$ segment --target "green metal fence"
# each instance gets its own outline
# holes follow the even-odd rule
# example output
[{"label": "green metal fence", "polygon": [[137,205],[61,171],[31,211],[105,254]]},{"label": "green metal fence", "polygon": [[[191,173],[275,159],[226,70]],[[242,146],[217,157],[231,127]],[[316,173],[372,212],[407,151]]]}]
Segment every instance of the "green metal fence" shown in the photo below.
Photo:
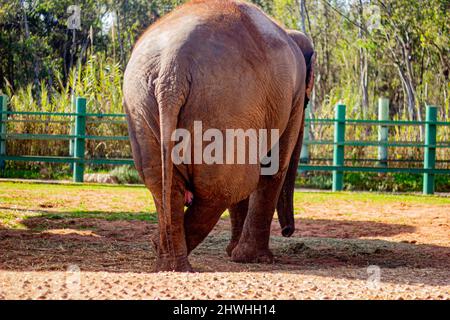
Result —
[{"label": "green metal fence", "polygon": [[[334,137],[333,141],[323,140],[309,140],[309,131],[305,130],[301,160],[299,166],[299,171],[331,171],[333,176],[332,191],[341,191],[344,186],[344,172],[373,172],[377,173],[400,172],[423,174],[423,194],[434,194],[434,174],[450,174],[450,169],[436,169],[436,148],[450,148],[450,142],[436,142],[437,126],[450,126],[450,122],[437,121],[437,108],[433,106],[426,106],[426,121],[388,121],[389,100],[380,98],[379,105],[379,120],[358,120],[346,119],[346,106],[341,104],[336,106],[335,119],[306,119],[307,126],[312,123],[334,125]],[[4,167],[5,161],[19,161],[65,163],[73,164],[73,182],[83,182],[84,169],[86,165],[99,164],[124,165],[133,165],[133,159],[93,159],[85,158],[85,144],[87,140],[115,140],[128,141],[128,136],[98,136],[86,135],[86,124],[89,118],[107,118],[112,123],[125,123],[125,114],[103,114],[86,112],[86,99],[79,97],[74,100],[74,113],[25,112],[9,111],[7,107],[7,96],[0,96],[0,167]],[[7,133],[7,123],[24,121],[12,119],[13,115],[32,116],[50,116],[69,117],[74,119],[73,129],[69,135],[26,134]],[[66,140],[70,142],[70,155],[66,157],[19,155],[7,155],[6,140],[21,140]],[[388,147],[407,147],[424,148],[424,155],[423,164],[423,168],[388,167]],[[345,146],[373,146],[378,147],[378,158],[375,166],[345,166]],[[423,142],[409,141],[388,142],[388,126],[425,126],[425,138]],[[378,141],[345,141],[346,125],[378,126]],[[308,149],[310,145],[332,145],[334,149],[332,161],[332,165],[317,165],[309,164],[309,154]],[[31,118],[30,122],[40,122]]]},{"label": "green metal fence", "polygon": [[[99,140],[104,141],[111,140],[128,141],[128,136],[100,136],[86,135],[86,124],[89,118],[113,119],[118,117],[121,121],[111,120],[108,121],[112,123],[125,123],[126,114],[112,114],[86,113],[86,107],[87,103],[85,98],[79,97],[74,100],[74,112],[56,112],[52,113],[44,112],[27,112],[7,111],[7,96],[0,96],[0,112],[1,116],[0,127],[0,168],[4,167],[4,161],[11,161],[41,162],[58,163],[67,163],[73,165],[73,182],[83,182],[84,170],[86,165],[100,164],[121,165],[134,165],[133,159],[93,159],[85,158],[85,145],[87,140]],[[68,117],[73,119],[73,127],[70,135],[27,134],[21,134],[7,133],[6,128],[6,124],[21,121],[8,118],[15,115],[25,116]],[[70,151],[70,155],[66,157],[19,155],[8,155],[6,148],[6,140],[66,140],[71,144]],[[30,119],[29,122],[41,122],[38,120]]]},{"label": "green metal fence", "polygon": [[[333,145],[333,165],[328,166],[316,165],[307,165],[308,158],[301,157],[301,163],[298,170],[305,171],[332,171],[333,175],[332,184],[332,191],[343,191],[344,181],[343,172],[371,172],[380,173],[397,172],[419,174],[423,174],[423,194],[433,194],[435,185],[434,180],[435,174],[450,174],[450,169],[436,169],[436,148],[445,148],[450,149],[450,142],[443,142],[437,143],[437,126],[450,126],[450,122],[437,121],[437,106],[426,106],[426,117],[425,121],[394,121],[388,120],[389,116],[389,100],[382,98],[379,101],[379,120],[360,120],[346,119],[346,105],[338,104],[335,111],[335,119],[306,119],[306,126],[312,123],[327,124],[334,124],[334,141],[309,140],[309,134],[305,135],[303,143],[303,155],[309,155],[308,149],[309,145]],[[424,159],[414,161],[416,162],[423,161],[423,168],[388,167],[388,162],[393,161],[388,159],[388,147],[405,147],[424,148]],[[344,165],[346,159],[344,150],[345,146],[374,146],[378,147],[378,159],[363,159],[367,162],[376,162],[376,166],[348,166]],[[425,137],[424,142],[408,141],[388,141],[388,127],[391,126],[425,126]],[[345,135],[346,125],[378,126],[378,141],[345,141]]]}]

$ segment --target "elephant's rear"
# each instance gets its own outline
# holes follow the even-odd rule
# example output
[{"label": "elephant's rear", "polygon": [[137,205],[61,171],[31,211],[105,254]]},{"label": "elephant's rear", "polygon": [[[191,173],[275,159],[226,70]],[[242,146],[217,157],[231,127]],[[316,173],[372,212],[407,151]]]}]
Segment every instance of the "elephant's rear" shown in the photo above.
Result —
[{"label": "elephant's rear", "polygon": [[[213,1],[194,1],[172,13],[150,28],[137,43],[125,74],[124,93],[130,124],[130,136],[136,135],[133,126],[146,126],[161,145],[162,158],[168,159],[173,144],[169,137],[176,128],[186,128],[192,133],[194,120],[202,121],[203,129],[214,128],[223,132],[227,129],[272,128],[270,121],[287,124],[289,109],[293,98],[291,94],[294,80],[283,61],[289,58],[269,55],[279,49],[280,55],[288,51],[280,49],[287,45],[283,40],[283,31],[255,8],[247,4],[233,1]],[[235,195],[234,201],[246,196],[256,187],[260,165],[256,164],[246,168],[238,165],[199,167],[192,165],[182,166],[180,170],[185,179],[199,186],[198,190],[208,190],[204,197],[214,195],[214,187],[221,190],[223,195]],[[139,147],[140,138],[132,137],[133,151],[137,166],[148,154]],[[219,179],[213,181],[213,177],[224,177],[231,175],[244,180],[232,186],[226,178],[221,184]],[[168,163],[161,163],[159,154],[153,154],[154,159],[144,159],[154,166],[173,166]],[[239,190],[229,189],[240,185]],[[287,105],[281,112],[279,106]]]},{"label": "elephant's rear", "polygon": [[[286,131],[284,157],[290,157],[291,150],[287,139],[294,134],[296,139],[300,121],[290,119],[298,94],[304,87],[304,79],[299,72],[306,67],[296,63],[296,57],[301,56],[300,51],[284,30],[254,6],[241,1],[197,0],[179,8],[149,28],[137,43],[134,49],[124,77],[124,104],[128,117],[130,136],[136,166],[155,199],[159,222],[158,258],[161,263],[158,270],[173,270],[186,271],[191,269],[187,260],[187,254],[201,242],[211,230],[225,209],[254,195],[257,206],[250,214],[267,210],[268,216],[278,191],[270,186],[282,182],[282,173],[265,180],[270,196],[258,189],[260,178],[260,163],[232,164],[222,162],[211,165],[203,164],[182,164],[175,168],[171,158],[174,147],[172,136],[177,128],[187,129],[195,143],[196,136],[194,131],[195,121],[201,121],[204,133],[207,129],[217,129],[223,135],[229,129],[251,130],[268,129],[278,129],[281,136]],[[186,187],[194,191],[194,203],[185,213],[183,191],[186,195]],[[233,250],[235,261],[257,258],[255,253]],[[196,158],[196,152],[205,150],[205,143],[201,135],[202,149],[198,150],[195,145],[191,152],[191,160]],[[270,233],[270,225],[266,225],[267,220],[264,216],[260,221],[264,226],[256,230]],[[256,253],[269,258],[268,248],[263,248]],[[268,240],[268,236],[258,243],[263,247]],[[236,157],[238,152],[233,144],[232,152]],[[298,122],[287,128],[292,121]]]}]

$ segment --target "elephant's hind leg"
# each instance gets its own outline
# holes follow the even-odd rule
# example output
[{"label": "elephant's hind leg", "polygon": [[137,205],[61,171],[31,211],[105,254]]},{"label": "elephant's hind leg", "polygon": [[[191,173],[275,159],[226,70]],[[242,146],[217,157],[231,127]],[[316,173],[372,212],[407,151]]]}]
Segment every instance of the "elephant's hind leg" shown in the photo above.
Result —
[{"label": "elephant's hind leg", "polygon": [[[278,172],[273,175],[261,175],[257,189],[250,195],[248,212],[244,224],[242,234],[237,245],[232,252],[231,259],[236,262],[240,262],[273,263],[273,255],[269,248],[269,244],[271,224],[277,203],[297,140],[301,129],[303,113],[303,99],[297,101],[291,113],[291,117],[285,130],[279,140],[279,161]],[[280,107],[284,106],[280,103]]]},{"label": "elephant's hind leg", "polygon": [[213,201],[196,198],[191,206],[187,210],[184,217],[184,225],[187,249],[188,254],[198,246],[207,236],[214,227],[222,214],[226,209],[227,206],[223,202],[215,200]]},{"label": "elephant's hind leg", "polygon": [[261,186],[250,196],[248,213],[244,223],[243,229],[238,243],[232,252],[231,257],[233,261],[245,263],[273,263],[273,255],[269,248],[270,230],[278,194],[282,180],[282,177],[260,177],[264,181]]},{"label": "elephant's hind leg", "polygon": [[228,256],[231,256],[233,250],[239,242],[247,214],[249,202],[249,198],[247,198],[229,208],[230,217],[231,223],[231,239],[226,249]]},{"label": "elephant's hind leg", "polygon": [[[161,203],[162,198],[159,194],[154,197],[156,206],[158,213],[158,229],[159,227],[158,237],[153,237],[152,242],[154,242],[158,255],[155,268],[155,271],[168,271],[189,272],[193,271],[187,257],[188,256],[185,238],[184,219],[184,186],[182,182],[177,179],[174,179],[171,198],[171,211],[170,232],[167,234],[161,231],[161,227],[165,221],[162,221],[162,207]],[[168,241],[167,237],[171,237],[173,248],[167,245]]]},{"label": "elephant's hind leg", "polygon": [[[162,179],[161,166],[160,145],[158,140],[156,119],[149,114],[145,117],[130,117],[129,124],[132,129],[132,138],[133,154],[137,168],[145,184],[152,194],[158,214],[158,233],[151,237],[151,241],[154,245],[157,254],[156,271],[192,271],[187,258],[187,253],[184,230],[184,214],[185,194],[186,190],[184,180],[181,174],[175,169],[174,173],[171,194],[171,210],[169,223],[164,218],[162,204]],[[169,232],[161,232],[165,227]]]}]

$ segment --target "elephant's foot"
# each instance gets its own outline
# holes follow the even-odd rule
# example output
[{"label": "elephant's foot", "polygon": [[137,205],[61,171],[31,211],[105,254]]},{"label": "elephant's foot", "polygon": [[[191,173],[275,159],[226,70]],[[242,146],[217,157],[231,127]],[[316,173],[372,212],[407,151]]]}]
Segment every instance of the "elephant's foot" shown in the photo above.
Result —
[{"label": "elephant's foot", "polygon": [[230,241],[227,247],[226,248],[226,252],[229,257],[233,256],[232,255],[233,250],[234,250],[237,245],[239,241],[237,240],[230,240]]},{"label": "elephant's foot", "polygon": [[258,249],[254,246],[247,244],[243,244],[241,243],[236,246],[232,252],[231,256],[231,260],[235,262],[244,263],[262,263],[269,264],[273,263],[274,259],[272,252],[268,249]]},{"label": "elephant's foot", "polygon": [[184,257],[172,258],[168,256],[162,256],[157,259],[155,269],[156,272],[174,271],[177,272],[194,272],[193,268],[192,267],[189,262],[187,257]]}]

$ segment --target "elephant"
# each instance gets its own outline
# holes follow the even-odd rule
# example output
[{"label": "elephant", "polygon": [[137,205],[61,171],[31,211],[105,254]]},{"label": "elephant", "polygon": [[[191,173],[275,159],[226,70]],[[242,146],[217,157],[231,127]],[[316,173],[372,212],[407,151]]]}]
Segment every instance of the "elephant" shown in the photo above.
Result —
[{"label": "elephant", "polygon": [[[206,237],[217,223],[224,211],[229,210],[232,227],[231,240],[226,250],[234,262],[273,262],[273,255],[269,248],[270,228],[276,208],[284,237],[294,233],[293,202],[294,185],[303,134],[304,111],[313,87],[314,50],[310,40],[303,33],[283,28],[255,5],[240,0],[193,0],[179,7],[150,26],[136,42],[125,71],[123,84],[124,106],[135,167],[153,197],[158,215],[158,234],[152,238],[157,254],[156,271],[193,271],[187,257]],[[217,132],[224,132],[230,128],[245,130],[276,129],[280,137],[271,146],[278,146],[278,171],[262,176],[263,163],[174,163],[173,154],[175,147],[174,132],[181,129],[193,134],[196,121],[200,121],[204,129],[214,128]],[[275,149],[268,149],[267,156]]]}]

